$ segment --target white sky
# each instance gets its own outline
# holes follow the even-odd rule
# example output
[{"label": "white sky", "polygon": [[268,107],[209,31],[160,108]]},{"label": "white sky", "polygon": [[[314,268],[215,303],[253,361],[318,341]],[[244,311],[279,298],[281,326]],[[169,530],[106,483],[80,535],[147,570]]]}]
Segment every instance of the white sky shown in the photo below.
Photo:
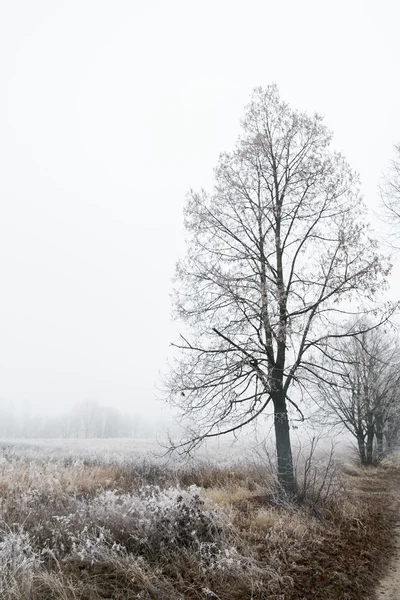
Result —
[{"label": "white sky", "polygon": [[396,0],[285,1],[259,0],[236,1],[42,0],[3,0],[0,10],[0,396],[11,403],[29,401],[33,407],[59,409],[88,398],[138,413],[159,410],[154,400],[159,372],[165,368],[170,343],[179,325],[170,322],[171,279],[178,254],[182,249],[182,209],[187,188],[211,185],[212,171],[220,151],[230,150],[239,130],[239,121],[253,87],[276,82],[284,99],[298,109],[320,112],[335,135],[335,143],[361,175],[365,197],[371,208],[377,205],[379,177],[392,155],[393,142],[400,141],[400,50],[398,34],[400,6]]}]

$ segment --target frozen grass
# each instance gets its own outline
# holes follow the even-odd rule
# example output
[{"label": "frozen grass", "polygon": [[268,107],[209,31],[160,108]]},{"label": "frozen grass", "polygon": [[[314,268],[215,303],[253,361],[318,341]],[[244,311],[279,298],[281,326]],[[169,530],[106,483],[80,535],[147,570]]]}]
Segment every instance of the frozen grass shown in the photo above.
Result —
[{"label": "frozen grass", "polygon": [[[48,442],[3,442],[0,457],[0,597],[5,600],[56,600],[142,599],[297,600],[316,597],[327,599],[366,598],[379,566],[379,552],[391,547],[387,513],[382,509],[388,505],[387,481],[397,475],[396,467],[366,471],[353,467],[331,469],[326,479],[326,461],[320,457],[307,480],[307,489],[302,506],[291,506],[280,494],[273,476],[264,462],[254,458],[245,463],[216,457],[214,461],[202,459],[185,464],[154,457],[154,446],[148,443],[132,449],[132,441],[72,443]],[[316,494],[325,478],[329,483],[328,493]]]},{"label": "frozen grass", "polygon": [[[30,440],[22,439],[4,439],[0,439],[0,456],[12,456],[37,461],[69,463],[79,461],[89,464],[110,464],[124,466],[128,466],[148,458],[153,461],[166,453],[166,444],[151,440],[125,438],[111,439],[34,439]],[[250,446],[250,441],[234,443],[224,440],[206,443],[196,456],[202,460],[228,464],[234,459],[240,459]]]}]

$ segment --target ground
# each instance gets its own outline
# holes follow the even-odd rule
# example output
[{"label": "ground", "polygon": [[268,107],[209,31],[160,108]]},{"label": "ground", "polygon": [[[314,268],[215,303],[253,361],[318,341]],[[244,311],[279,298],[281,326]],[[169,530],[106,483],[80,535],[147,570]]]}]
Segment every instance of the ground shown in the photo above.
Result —
[{"label": "ground", "polygon": [[398,515],[399,523],[394,524],[392,533],[394,538],[394,552],[384,576],[376,590],[376,600],[400,600],[400,481],[399,483],[397,474],[397,472],[393,478],[392,488],[393,490],[393,501],[392,508],[394,513]]},{"label": "ground", "polygon": [[299,486],[304,492],[303,503],[292,504],[280,494],[267,456],[224,451],[183,463],[154,455],[155,445],[131,441],[21,441],[0,441],[0,597],[4,600],[139,600],[312,600],[367,600],[384,575],[389,575],[377,592],[379,600],[396,600],[397,565],[388,571],[389,559],[396,554],[396,530],[399,507],[396,501],[400,487],[400,469],[396,461],[388,461],[381,468],[361,469],[350,459],[339,454],[332,462],[329,452],[313,456],[311,470],[305,470],[304,456],[296,458]]}]

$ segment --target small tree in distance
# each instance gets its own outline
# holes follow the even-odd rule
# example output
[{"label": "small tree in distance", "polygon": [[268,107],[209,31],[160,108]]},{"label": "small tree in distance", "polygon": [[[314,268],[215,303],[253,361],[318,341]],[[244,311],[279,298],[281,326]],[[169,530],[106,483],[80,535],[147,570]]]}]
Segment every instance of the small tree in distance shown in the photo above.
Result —
[{"label": "small tree in distance", "polygon": [[336,353],[332,352],[332,358],[325,360],[326,373],[331,373],[323,381],[319,380],[316,392],[319,398],[319,420],[332,425],[342,425],[356,439],[358,452],[361,464],[369,466],[378,463],[397,441],[397,434],[400,423],[400,360],[398,342],[382,328],[365,332],[349,339],[341,339],[336,342]]},{"label": "small tree in distance", "polygon": [[395,144],[395,150],[396,156],[391,162],[390,167],[385,175],[381,191],[382,200],[385,208],[387,217],[395,221],[396,225],[398,226],[400,219],[400,144]]},{"label": "small tree in distance", "polygon": [[[169,401],[193,422],[179,448],[189,451],[206,438],[237,431],[271,407],[273,411],[277,459],[278,478],[287,494],[296,494],[290,437],[288,406],[292,406],[302,418],[301,401],[310,377],[324,378],[325,374],[320,358],[328,353],[332,339],[357,335],[365,329],[365,314],[376,311],[376,325],[386,319],[392,308],[388,306],[378,315],[375,296],[384,286],[390,266],[380,254],[364,220],[364,209],[357,187],[357,180],[344,158],[330,149],[331,135],[318,115],[310,116],[293,110],[280,99],[277,86],[255,90],[243,121],[243,130],[232,153],[222,153],[215,171],[216,182],[213,192],[190,192],[187,197],[185,224],[188,235],[187,257],[178,264],[174,302],[177,316],[187,324],[190,333],[174,345],[180,351],[168,380]],[[348,325],[349,315],[356,318]]]}]

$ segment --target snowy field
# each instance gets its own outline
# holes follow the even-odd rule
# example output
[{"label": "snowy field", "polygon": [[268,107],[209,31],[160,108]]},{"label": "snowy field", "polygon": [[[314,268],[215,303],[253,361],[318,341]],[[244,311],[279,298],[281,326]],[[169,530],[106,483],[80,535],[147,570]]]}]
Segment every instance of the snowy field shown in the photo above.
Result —
[{"label": "snowy field", "polygon": [[202,462],[221,463],[241,461],[245,455],[250,455],[252,449],[249,442],[237,442],[233,443],[226,440],[207,442],[191,457],[171,457],[167,451],[167,447],[155,440],[131,439],[118,439],[0,439],[0,462],[12,457],[36,462],[80,464],[91,465],[97,464],[123,466],[136,465],[144,461],[164,464],[168,462],[179,463],[198,461]]},{"label": "snowy field", "polygon": [[155,440],[111,439],[0,439],[0,457],[5,458],[12,457],[40,462],[61,462],[93,464],[97,463],[119,465],[127,465],[141,460],[150,459],[155,460],[162,455],[165,451]]},{"label": "snowy field", "polygon": [[[181,457],[169,455],[165,444],[153,439],[63,439],[0,439],[0,461],[12,456],[16,458],[40,462],[53,463],[58,462],[91,465],[96,464],[125,466],[134,465],[144,461],[164,464],[169,463],[191,463],[195,462],[225,465],[251,460],[255,455],[259,457],[268,446],[270,456],[274,454],[272,443],[266,443],[262,436],[251,435],[234,441],[227,438],[208,440],[189,458],[185,456]],[[328,435],[318,440],[318,453],[322,455],[329,453],[333,444],[335,448],[335,454],[339,457],[344,457],[352,454],[352,439],[347,436],[334,436]],[[310,445],[312,435],[298,435],[292,435],[293,453],[297,453],[300,446],[305,452]]]}]

